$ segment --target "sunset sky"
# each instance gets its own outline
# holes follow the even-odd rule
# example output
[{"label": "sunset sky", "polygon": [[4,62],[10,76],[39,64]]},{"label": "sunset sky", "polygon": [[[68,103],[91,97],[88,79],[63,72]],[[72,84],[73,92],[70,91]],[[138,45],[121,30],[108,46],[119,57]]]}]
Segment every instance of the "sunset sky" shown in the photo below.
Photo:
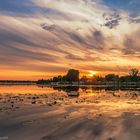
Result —
[{"label": "sunset sky", "polygon": [[1,0],[0,5],[0,79],[27,79],[31,80],[43,78],[48,78],[55,75],[64,74],[69,68],[79,69],[82,75],[90,75],[96,73],[103,75],[109,73],[126,74],[131,67],[140,68],[140,0]]}]

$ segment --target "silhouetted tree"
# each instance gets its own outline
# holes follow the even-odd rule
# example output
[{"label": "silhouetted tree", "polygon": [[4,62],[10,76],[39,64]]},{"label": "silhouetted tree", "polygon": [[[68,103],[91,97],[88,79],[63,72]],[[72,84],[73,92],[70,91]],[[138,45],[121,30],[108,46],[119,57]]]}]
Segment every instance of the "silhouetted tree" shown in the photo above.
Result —
[{"label": "silhouetted tree", "polygon": [[131,82],[131,80],[130,76],[121,76],[119,79],[120,82]]},{"label": "silhouetted tree", "polygon": [[119,76],[114,74],[109,74],[105,76],[105,80],[108,81],[118,81],[119,80]]},{"label": "silhouetted tree", "polygon": [[[140,80],[139,70],[135,68],[130,70],[129,75],[125,76],[118,77],[120,76],[113,74],[109,74],[104,77],[94,75],[92,79],[86,78],[88,77],[84,76],[80,79],[80,81],[85,82],[87,82],[87,84],[94,84],[94,81],[96,84],[96,82],[100,84],[101,82],[101,84],[106,82],[114,82],[114,84],[120,84],[122,82],[127,82],[129,85],[129,82],[139,82]],[[39,84],[49,84],[53,82],[67,83],[78,82],[79,82],[79,71],[74,69],[69,69],[71,70],[68,70],[67,74],[63,76],[60,75],[56,77],[51,78],[53,79],[44,80],[42,79],[37,81],[36,83]],[[22,82],[22,81],[10,81],[6,80],[8,81],[3,81],[6,82]],[[23,83],[24,82],[26,81],[23,81]],[[2,80],[1,82],[3,82]],[[92,83],[91,81],[92,80]]]},{"label": "silhouetted tree", "polygon": [[79,80],[82,82],[87,82],[88,80],[89,79],[85,76],[84,76]]},{"label": "silhouetted tree", "polygon": [[74,82],[79,82],[79,71],[74,69],[70,69],[70,71],[69,69],[66,75],[66,80],[71,83]]},{"label": "silhouetted tree", "polygon": [[104,78],[100,76],[94,75],[92,79],[92,81],[96,81],[103,82],[104,80]]},{"label": "silhouetted tree", "polygon": [[49,84],[51,81],[51,79],[46,80],[43,79],[39,80],[35,83],[40,85]]},{"label": "silhouetted tree", "polygon": [[62,79],[63,82],[67,82],[67,80],[66,76],[63,76]]},{"label": "silhouetted tree", "polygon": [[133,69],[131,69],[129,73],[131,77],[135,77],[138,76],[139,72],[139,70],[135,68]]},{"label": "silhouetted tree", "polygon": [[129,73],[131,80],[131,81],[136,82],[139,80],[138,73],[139,75],[139,70],[135,68],[133,69],[131,69]]},{"label": "silhouetted tree", "polygon": [[62,76],[60,75],[56,77],[53,77],[53,82],[61,82],[62,80]]}]

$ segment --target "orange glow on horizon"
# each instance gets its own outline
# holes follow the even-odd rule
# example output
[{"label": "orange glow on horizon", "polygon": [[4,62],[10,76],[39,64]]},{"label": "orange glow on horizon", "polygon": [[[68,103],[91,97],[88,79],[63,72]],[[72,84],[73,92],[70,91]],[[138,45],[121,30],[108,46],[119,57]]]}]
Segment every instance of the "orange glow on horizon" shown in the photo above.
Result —
[{"label": "orange glow on horizon", "polygon": [[[64,71],[56,71],[52,72],[48,71],[44,72],[45,71],[40,72],[42,71],[31,71],[33,70],[28,71],[24,70],[25,71],[21,70],[16,70],[6,69],[8,70],[4,69],[6,70],[0,70],[0,80],[34,80],[45,79],[49,79],[55,76],[62,75],[62,76],[66,75],[67,71],[68,70]],[[118,71],[102,71],[86,70],[79,70],[80,72],[80,77],[85,76],[89,77],[90,79],[93,76],[97,75],[99,76],[103,76],[103,77],[108,74],[110,73],[119,74],[120,76],[123,75],[128,75],[128,72],[122,72],[118,73]]]},{"label": "orange glow on horizon", "polygon": [[92,77],[93,76],[99,73],[96,71],[94,71],[90,70],[88,76]]}]

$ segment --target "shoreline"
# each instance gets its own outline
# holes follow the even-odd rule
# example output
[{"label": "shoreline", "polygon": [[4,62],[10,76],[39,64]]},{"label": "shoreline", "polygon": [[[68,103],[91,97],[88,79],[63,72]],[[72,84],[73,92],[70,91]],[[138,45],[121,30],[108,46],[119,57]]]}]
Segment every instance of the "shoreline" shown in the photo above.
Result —
[{"label": "shoreline", "polygon": [[126,90],[124,89],[128,90],[126,89],[130,90],[128,89],[132,90],[130,89],[134,90],[132,89],[140,90],[140,85],[126,85],[128,86],[121,84],[123,85],[116,85],[118,84],[114,85],[109,84],[111,85],[102,85],[90,84],[88,85],[84,84],[86,85],[82,84],[76,85],[72,84],[74,85],[68,84],[59,84],[57,85],[53,84],[55,85],[49,84],[43,84],[29,83],[25,83],[23,84],[19,83],[15,84],[17,83],[13,84],[14,83],[9,84],[11,83],[7,84],[8,83],[4,84],[0,83],[0,86],[32,86],[43,87],[41,88],[46,87],[51,87],[49,88],[58,87],[78,87],[80,88],[85,87],[89,88],[90,87],[100,88],[103,89],[107,88],[109,89],[110,87],[110,90],[114,89],[118,90],[116,89],[120,89],[124,90],[122,89]]}]

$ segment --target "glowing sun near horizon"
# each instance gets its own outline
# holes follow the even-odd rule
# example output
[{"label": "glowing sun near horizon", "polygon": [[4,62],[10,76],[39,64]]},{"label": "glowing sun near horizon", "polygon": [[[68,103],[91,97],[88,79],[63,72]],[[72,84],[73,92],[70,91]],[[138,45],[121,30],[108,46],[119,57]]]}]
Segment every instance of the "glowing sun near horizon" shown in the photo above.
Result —
[{"label": "glowing sun near horizon", "polygon": [[92,77],[93,76],[97,74],[99,72],[90,70],[88,76]]}]

